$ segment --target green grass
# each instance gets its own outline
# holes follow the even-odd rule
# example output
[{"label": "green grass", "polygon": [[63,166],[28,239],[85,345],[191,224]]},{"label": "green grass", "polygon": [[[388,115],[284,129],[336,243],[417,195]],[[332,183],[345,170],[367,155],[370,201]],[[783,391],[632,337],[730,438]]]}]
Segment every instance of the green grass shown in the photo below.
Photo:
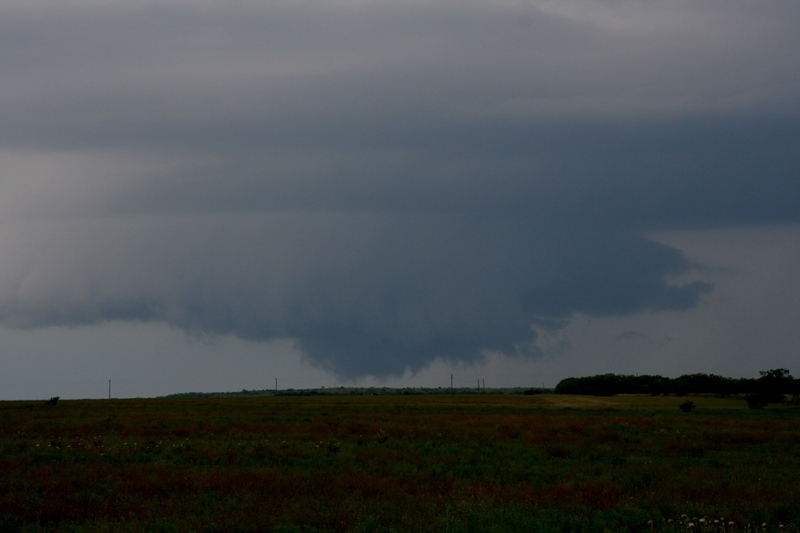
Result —
[{"label": "green grass", "polygon": [[800,488],[795,477],[800,470],[800,409],[789,407],[749,410],[742,399],[691,398],[698,408],[688,414],[677,408],[687,398],[636,396],[601,398],[545,395],[366,396],[365,397],[287,397],[89,401],[61,401],[56,407],[27,402],[0,402],[0,531],[651,531],[800,531]]}]

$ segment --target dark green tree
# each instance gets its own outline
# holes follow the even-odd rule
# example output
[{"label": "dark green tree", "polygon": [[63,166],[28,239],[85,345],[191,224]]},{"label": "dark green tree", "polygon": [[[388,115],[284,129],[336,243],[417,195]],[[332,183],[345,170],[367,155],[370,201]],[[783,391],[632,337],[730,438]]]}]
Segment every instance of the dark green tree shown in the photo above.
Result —
[{"label": "dark green tree", "polygon": [[749,407],[754,408],[760,408],[772,403],[778,403],[782,402],[787,394],[794,394],[796,380],[791,375],[788,369],[781,368],[758,372],[761,377],[753,382],[753,391],[745,397]]}]

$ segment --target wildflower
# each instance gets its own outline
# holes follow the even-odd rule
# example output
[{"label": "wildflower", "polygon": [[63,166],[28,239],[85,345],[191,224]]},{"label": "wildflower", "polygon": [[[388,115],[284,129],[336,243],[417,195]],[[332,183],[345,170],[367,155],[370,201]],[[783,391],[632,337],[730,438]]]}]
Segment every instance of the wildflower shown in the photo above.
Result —
[{"label": "wildflower", "polygon": [[687,526],[688,528],[692,528],[696,525],[692,522],[689,522]]},{"label": "wildflower", "polygon": [[726,524],[729,526],[731,526],[735,525],[734,521],[730,521]]},{"label": "wildflower", "polygon": [[704,524],[706,521],[705,517],[703,517],[698,520],[699,523]]}]

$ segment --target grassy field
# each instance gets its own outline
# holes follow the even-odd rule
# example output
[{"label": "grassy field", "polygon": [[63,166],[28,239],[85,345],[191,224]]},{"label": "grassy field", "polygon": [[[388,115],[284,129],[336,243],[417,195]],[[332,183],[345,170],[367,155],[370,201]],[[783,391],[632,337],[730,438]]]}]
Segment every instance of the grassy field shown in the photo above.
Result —
[{"label": "grassy field", "polygon": [[[800,531],[800,409],[788,406],[749,411],[741,399],[628,396],[604,398],[545,395],[472,395],[447,396],[293,397],[63,401],[52,407],[39,402],[0,402],[0,531],[478,531]],[[686,414],[677,407],[688,399],[698,408]]]}]

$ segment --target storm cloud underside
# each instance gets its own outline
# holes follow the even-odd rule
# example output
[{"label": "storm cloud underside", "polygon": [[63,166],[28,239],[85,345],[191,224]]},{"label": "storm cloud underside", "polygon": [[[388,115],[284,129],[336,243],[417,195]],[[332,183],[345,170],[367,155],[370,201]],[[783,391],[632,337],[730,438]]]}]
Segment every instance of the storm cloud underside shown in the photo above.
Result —
[{"label": "storm cloud underside", "polygon": [[648,238],[652,231],[797,223],[800,193],[797,106],[800,93],[791,58],[773,51],[800,46],[790,20],[800,9],[782,1],[705,7],[669,0],[656,12],[634,2],[578,3],[574,13],[554,3],[331,3],[212,4],[172,2],[162,5],[133,2],[38,9],[36,3],[7,3],[0,10],[3,123],[0,127],[0,320],[7,327],[83,326],[118,320],[162,322],[197,335],[232,335],[251,340],[292,338],[311,361],[342,376],[386,375],[421,369],[434,360],[474,361],[487,351],[536,356],[536,328],[561,326],[577,313],[601,317],[694,308],[713,287],[678,250]]}]

